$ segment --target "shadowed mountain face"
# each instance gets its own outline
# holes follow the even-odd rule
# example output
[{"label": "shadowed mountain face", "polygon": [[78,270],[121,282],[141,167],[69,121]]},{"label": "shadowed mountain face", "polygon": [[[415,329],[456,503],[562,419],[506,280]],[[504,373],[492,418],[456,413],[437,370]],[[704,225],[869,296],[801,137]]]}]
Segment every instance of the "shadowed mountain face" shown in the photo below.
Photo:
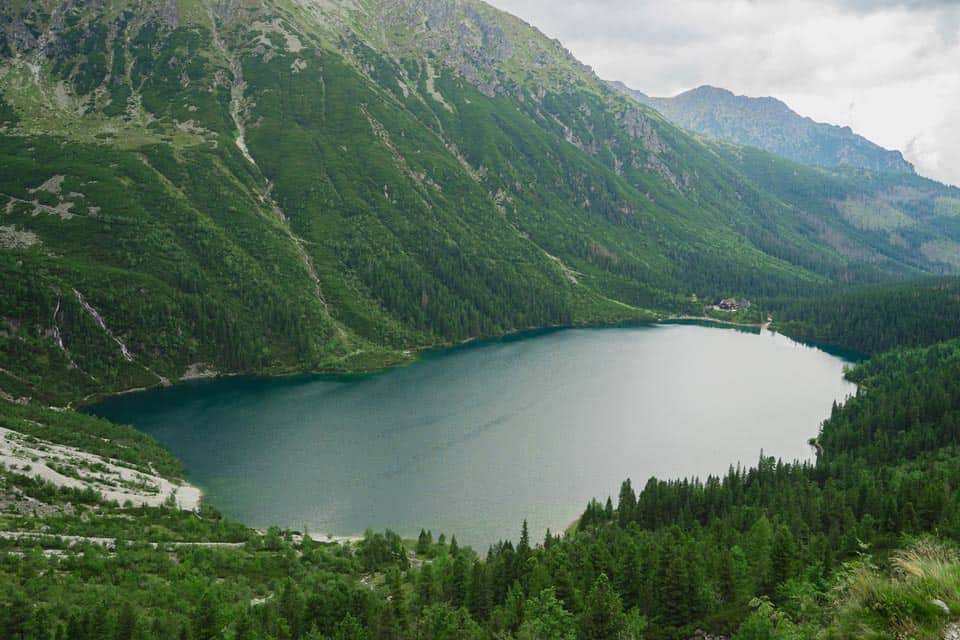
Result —
[{"label": "shadowed mountain face", "polygon": [[439,0],[242,1],[166,0],[66,2],[0,2],[0,282],[0,389],[7,396],[39,396],[58,402],[125,387],[155,384],[205,372],[354,371],[408,360],[416,349],[533,327],[639,318],[696,308],[690,297],[792,295],[852,283],[960,270],[960,192],[912,175],[804,167],[752,149],[698,139],[600,80],[559,45],[528,25],[480,2]]},{"label": "shadowed mountain face", "polygon": [[655,109],[677,125],[700,134],[736,144],[756,147],[795,162],[828,168],[849,167],[881,172],[914,173],[913,165],[905,160],[899,151],[887,150],[854,133],[850,128],[816,122],[795,112],[776,98],[755,98],[736,95],[725,89],[705,85],[670,98],[650,97],[619,82],[611,82],[614,88]]}]

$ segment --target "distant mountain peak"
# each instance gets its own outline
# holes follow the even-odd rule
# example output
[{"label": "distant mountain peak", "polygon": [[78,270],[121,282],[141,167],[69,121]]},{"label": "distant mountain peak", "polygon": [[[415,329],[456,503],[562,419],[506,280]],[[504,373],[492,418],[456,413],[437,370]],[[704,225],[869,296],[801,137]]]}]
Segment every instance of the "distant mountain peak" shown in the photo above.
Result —
[{"label": "distant mountain peak", "polygon": [[727,89],[707,84],[705,84],[681,93],[678,95],[697,94],[712,94],[732,97],[736,97],[734,93]]},{"label": "distant mountain peak", "polygon": [[850,127],[818,122],[796,113],[785,102],[773,97],[750,97],[736,94],[724,88],[705,85],[683,92],[671,98],[653,97],[614,81],[612,87],[657,110],[675,124],[706,136],[743,145],[753,146],[803,164],[827,167],[849,166],[881,172],[914,173],[913,165],[905,160],[899,151],[886,149],[853,132]]}]

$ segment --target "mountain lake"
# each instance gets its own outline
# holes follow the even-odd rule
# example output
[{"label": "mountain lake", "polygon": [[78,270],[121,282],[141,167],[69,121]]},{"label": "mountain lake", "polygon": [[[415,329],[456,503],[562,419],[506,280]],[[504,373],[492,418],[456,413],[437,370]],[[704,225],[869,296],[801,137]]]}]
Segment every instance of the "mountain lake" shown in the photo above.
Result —
[{"label": "mountain lake", "polygon": [[257,528],[276,525],[323,534],[347,535],[388,528],[413,538],[423,528],[452,535],[481,552],[499,539],[518,539],[523,519],[528,520],[532,538],[540,540],[546,529],[560,531],[580,515],[590,498],[616,498],[621,482],[629,477],[638,492],[652,475],[663,479],[724,474],[732,464],[754,465],[762,452],[789,461],[813,457],[809,443],[833,405],[857,390],[842,377],[848,359],[773,333],[685,324],[546,330],[426,354],[413,365],[368,375],[222,379],[185,382],[173,387],[117,396],[85,410],[133,426],[154,437],[185,463],[189,480],[203,489],[208,502],[231,518]]}]

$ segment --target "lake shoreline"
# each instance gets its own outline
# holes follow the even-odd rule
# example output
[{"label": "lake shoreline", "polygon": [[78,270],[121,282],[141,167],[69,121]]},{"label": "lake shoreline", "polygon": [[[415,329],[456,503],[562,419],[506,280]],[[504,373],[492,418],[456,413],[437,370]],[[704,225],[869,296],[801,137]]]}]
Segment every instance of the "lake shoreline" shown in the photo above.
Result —
[{"label": "lake shoreline", "polygon": [[600,329],[661,324],[670,322],[673,318],[652,316],[648,319],[624,320],[607,323],[559,324],[522,328],[495,335],[469,337],[460,341],[415,347],[396,353],[402,357],[384,359],[383,365],[353,369],[278,367],[255,371],[224,371],[208,370],[199,375],[193,371],[197,364],[189,365],[183,376],[149,385],[143,385],[115,390],[95,392],[61,407],[49,406],[54,410],[78,410],[95,405],[111,398],[146,391],[179,386],[184,383],[240,377],[259,378],[289,378],[303,376],[342,378],[360,377],[379,374],[413,365],[433,353],[443,353],[466,348],[473,348],[500,341],[526,338],[536,334],[575,329]]},{"label": "lake shoreline", "polygon": [[717,319],[709,316],[669,315],[649,319],[623,320],[607,323],[561,324],[525,328],[496,335],[467,338],[461,341],[438,345],[427,345],[403,351],[404,359],[389,360],[382,366],[368,367],[353,369],[311,368],[279,368],[248,372],[207,370],[201,375],[191,372],[195,365],[190,365],[183,376],[151,385],[143,385],[110,391],[96,392],[62,407],[50,406],[53,410],[79,410],[95,405],[111,398],[147,391],[180,386],[185,383],[242,377],[251,378],[291,378],[303,376],[328,377],[335,379],[376,375],[416,364],[432,354],[441,354],[503,341],[522,340],[536,335],[576,329],[609,329],[691,323],[702,323],[716,326],[720,328],[767,329],[771,323],[751,324]]},{"label": "lake shoreline", "polygon": [[665,323],[678,322],[700,322],[732,327],[756,328],[761,330],[768,329],[772,323],[771,321],[759,323],[738,322],[733,320],[726,320],[704,315],[700,316],[690,315],[678,315],[658,322]]}]

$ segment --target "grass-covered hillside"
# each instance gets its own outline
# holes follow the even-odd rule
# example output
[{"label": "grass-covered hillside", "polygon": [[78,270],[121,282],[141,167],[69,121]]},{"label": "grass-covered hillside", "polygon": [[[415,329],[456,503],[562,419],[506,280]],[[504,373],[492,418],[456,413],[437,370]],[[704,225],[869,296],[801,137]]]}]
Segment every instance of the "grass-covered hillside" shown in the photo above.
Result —
[{"label": "grass-covered hillside", "polygon": [[102,3],[45,1],[0,4],[0,390],[8,398],[36,397],[58,405],[100,393],[210,373],[366,369],[409,360],[420,348],[532,327],[641,318],[694,309],[690,296],[814,294],[836,282],[869,282],[924,272],[955,271],[957,192],[924,180],[806,171],[755,153],[747,158],[692,138],[650,110],[609,88],[561,47],[521,21],[478,2],[344,2],[145,0]]}]

